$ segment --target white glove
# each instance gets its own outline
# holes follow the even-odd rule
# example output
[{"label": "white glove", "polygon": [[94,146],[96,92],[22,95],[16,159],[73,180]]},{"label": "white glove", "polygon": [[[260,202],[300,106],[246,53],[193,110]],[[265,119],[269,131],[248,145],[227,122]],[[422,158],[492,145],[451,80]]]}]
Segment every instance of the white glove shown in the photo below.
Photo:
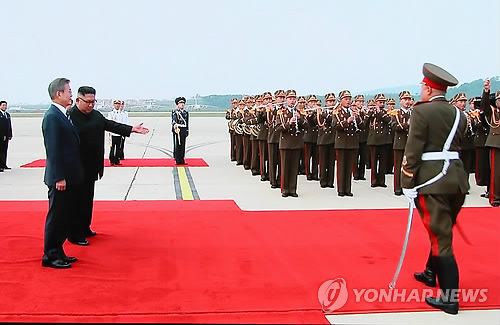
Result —
[{"label": "white glove", "polygon": [[418,192],[415,188],[409,189],[404,188],[402,189],[403,193],[407,199],[411,202],[415,201],[413,200],[418,196]]}]

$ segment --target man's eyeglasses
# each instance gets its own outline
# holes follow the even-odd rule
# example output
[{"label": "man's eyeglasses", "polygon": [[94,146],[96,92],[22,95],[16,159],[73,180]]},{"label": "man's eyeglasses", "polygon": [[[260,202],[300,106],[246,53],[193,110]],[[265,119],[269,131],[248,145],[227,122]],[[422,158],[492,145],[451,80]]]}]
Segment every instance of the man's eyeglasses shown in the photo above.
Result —
[{"label": "man's eyeglasses", "polygon": [[94,101],[90,100],[86,100],[81,97],[78,97],[78,99],[79,99],[86,103],[90,105],[92,104],[96,104],[97,100],[92,100]]}]

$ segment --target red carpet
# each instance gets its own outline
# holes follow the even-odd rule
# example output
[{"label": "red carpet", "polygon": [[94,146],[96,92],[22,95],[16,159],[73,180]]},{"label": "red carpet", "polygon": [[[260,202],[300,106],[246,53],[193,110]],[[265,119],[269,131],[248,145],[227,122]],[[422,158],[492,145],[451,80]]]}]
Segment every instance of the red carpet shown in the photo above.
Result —
[{"label": "red carpet", "polygon": [[[0,266],[0,321],[21,322],[241,322],[250,323],[326,323],[317,296],[318,289],[324,281],[341,277],[346,279],[348,288],[386,288],[396,267],[404,235],[407,210],[361,210],[266,212],[243,212],[231,201],[102,201],[95,204],[94,227],[99,236],[90,239],[89,248],[66,244],[66,253],[80,258],[71,270],[55,270],[41,267],[44,219],[48,203],[44,201],[27,202],[3,201],[0,205]],[[459,218],[460,222],[474,246],[467,246],[459,235],[455,235],[455,250],[460,270],[460,288],[488,288],[487,302],[461,303],[461,309],[500,308],[500,221],[497,208],[465,208]],[[429,251],[428,237],[418,218],[412,230],[407,256],[398,284],[398,289],[425,288],[411,278],[413,271],[422,269]],[[352,294],[340,313],[431,310],[425,303],[380,303],[356,302]]]},{"label": "red carpet", "polygon": [[[208,167],[208,164],[201,158],[185,158],[186,165],[175,165],[175,158],[131,158],[120,161],[122,165],[114,166],[112,167],[177,167],[181,166],[194,167]],[[45,167],[46,161],[45,159],[39,159],[32,162],[23,165],[20,167],[29,168],[41,168]],[[109,159],[104,159],[105,167],[111,167]]]}]

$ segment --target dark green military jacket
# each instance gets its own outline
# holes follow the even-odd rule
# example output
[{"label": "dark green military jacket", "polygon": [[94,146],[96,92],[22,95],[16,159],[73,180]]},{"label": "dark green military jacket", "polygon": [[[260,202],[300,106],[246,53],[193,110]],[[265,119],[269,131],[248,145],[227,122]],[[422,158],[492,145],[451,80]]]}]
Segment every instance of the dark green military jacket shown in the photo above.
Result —
[{"label": "dark green military jacket", "polygon": [[408,109],[405,113],[403,109],[397,110],[397,114],[393,116],[391,123],[392,124],[392,128],[395,132],[393,147],[394,150],[404,150],[406,145],[409,130],[410,112]]},{"label": "dark green military jacket", "polygon": [[288,123],[289,119],[295,115],[295,110],[282,109],[277,113],[276,120],[276,132],[280,132],[279,145],[279,149],[300,149],[304,148],[304,129],[307,123],[303,116],[299,118],[297,123]]},{"label": "dark green military jacket", "polygon": [[316,116],[316,112],[314,112],[306,115],[307,124],[304,129],[304,142],[307,143],[317,143],[319,129],[318,131],[318,128]]},{"label": "dark green military jacket", "polygon": [[333,110],[327,109],[329,110],[323,110],[319,116],[319,118],[317,114],[316,117],[322,125],[318,127],[318,134],[317,145],[330,145],[335,143],[336,130],[335,127],[337,121],[333,114]]},{"label": "dark green military jacket", "polygon": [[489,123],[490,129],[488,137],[486,141],[485,146],[489,147],[500,148],[500,108],[495,108],[490,106],[489,93],[483,92],[481,103],[481,108],[485,113],[487,122]]},{"label": "dark green military jacket", "polygon": [[257,122],[259,126],[259,130],[257,138],[262,141],[267,141],[268,133],[268,128],[266,112],[265,110],[263,111],[259,111],[256,113],[257,117]]},{"label": "dark green military jacket", "polygon": [[[411,188],[424,183],[441,172],[444,164],[444,160],[422,161],[422,154],[426,152],[441,152],[454,123],[456,114],[456,108],[447,102],[443,95],[429,102],[417,103],[412,113],[408,139],[403,159],[401,179],[402,188]],[[460,193],[465,194],[469,189],[468,176],[460,159],[450,160],[450,165],[446,175],[436,182],[419,190],[419,194],[443,194]],[[461,111],[459,125],[452,142],[449,151],[458,152],[463,140],[467,123],[465,115]]]},{"label": "dark green military jacket", "polygon": [[266,113],[266,117],[268,125],[268,136],[267,138],[268,144],[278,144],[280,140],[280,132],[277,132],[276,129],[277,125],[276,124],[277,109],[273,110],[273,111]]},{"label": "dark green military jacket", "polygon": [[489,132],[489,127],[487,123],[485,114],[484,112],[480,112],[479,117],[474,117],[472,120],[472,125],[474,132],[474,144],[476,148],[481,148],[485,147],[485,145]]},{"label": "dark green military jacket", "polygon": [[335,146],[336,149],[359,149],[359,128],[363,122],[360,116],[356,117],[356,123],[353,121],[349,123],[347,120],[351,116],[348,110],[340,107],[338,111],[335,115],[336,120],[335,129],[336,129]]},{"label": "dark green military jacket", "polygon": [[372,110],[369,114],[369,132],[367,142],[368,145],[383,145],[388,143],[392,143],[392,139],[390,142],[389,140],[391,137],[389,127],[389,123],[391,122],[391,118],[383,108],[379,112]]}]

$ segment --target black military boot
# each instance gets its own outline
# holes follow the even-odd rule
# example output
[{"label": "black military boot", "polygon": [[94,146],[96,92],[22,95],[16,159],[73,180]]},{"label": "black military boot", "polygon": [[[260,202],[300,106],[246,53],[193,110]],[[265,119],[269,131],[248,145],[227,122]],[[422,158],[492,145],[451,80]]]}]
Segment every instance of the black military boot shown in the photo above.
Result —
[{"label": "black military boot", "polygon": [[455,315],[458,314],[459,307],[457,294],[459,278],[457,265],[454,256],[443,256],[441,257],[437,257],[435,262],[437,271],[437,275],[441,291],[441,296],[435,298],[431,297],[426,297],[426,303],[435,308],[442,310],[446,313]]},{"label": "black military boot", "polygon": [[432,257],[432,253],[430,253],[426,265],[426,269],[422,272],[418,272],[414,273],[414,276],[417,281],[421,282],[430,287],[436,287],[436,275],[435,268],[433,264],[434,261],[436,257]]}]

